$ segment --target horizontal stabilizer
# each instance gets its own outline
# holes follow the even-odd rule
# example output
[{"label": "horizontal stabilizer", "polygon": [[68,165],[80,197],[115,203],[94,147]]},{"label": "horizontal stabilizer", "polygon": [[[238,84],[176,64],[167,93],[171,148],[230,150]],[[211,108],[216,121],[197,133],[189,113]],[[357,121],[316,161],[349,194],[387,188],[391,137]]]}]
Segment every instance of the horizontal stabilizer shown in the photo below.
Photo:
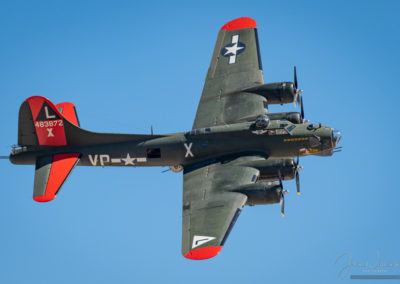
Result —
[{"label": "horizontal stabilizer", "polygon": [[33,199],[38,202],[47,202],[53,200],[56,196],[61,187],[74,167],[77,163],[79,159],[80,154],[76,153],[70,153],[66,154],[60,154],[48,156],[40,157],[36,162]]},{"label": "horizontal stabilizer", "polygon": [[73,124],[79,127],[80,125],[76,110],[75,106],[73,103],[67,102],[63,102],[65,103],[60,103],[56,105],[56,108],[61,112],[62,116],[68,120]]}]

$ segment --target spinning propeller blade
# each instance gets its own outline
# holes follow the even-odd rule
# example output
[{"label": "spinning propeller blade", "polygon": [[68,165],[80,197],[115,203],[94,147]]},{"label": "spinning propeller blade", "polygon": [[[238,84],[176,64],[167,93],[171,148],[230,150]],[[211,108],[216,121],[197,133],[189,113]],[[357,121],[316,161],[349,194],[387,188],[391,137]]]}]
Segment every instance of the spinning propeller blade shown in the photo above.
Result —
[{"label": "spinning propeller blade", "polygon": [[300,184],[299,175],[299,171],[303,169],[301,168],[303,167],[299,166],[299,157],[298,155],[295,163],[295,176],[296,182],[297,194],[300,195]]},{"label": "spinning propeller blade", "polygon": [[282,179],[281,178],[281,174],[280,169],[278,172],[280,185],[281,193],[280,199],[281,211],[281,215],[284,216],[284,195],[288,193],[288,191],[283,189]]},{"label": "spinning propeller blade", "polygon": [[300,100],[301,112],[301,119],[303,123],[304,121],[304,110],[303,103],[303,99],[302,96]]},{"label": "spinning propeller blade", "polygon": [[303,92],[303,90],[299,90],[298,87],[297,75],[296,66],[294,66],[294,104],[296,108],[297,104],[297,103],[301,104],[301,98],[300,94],[304,93]]}]

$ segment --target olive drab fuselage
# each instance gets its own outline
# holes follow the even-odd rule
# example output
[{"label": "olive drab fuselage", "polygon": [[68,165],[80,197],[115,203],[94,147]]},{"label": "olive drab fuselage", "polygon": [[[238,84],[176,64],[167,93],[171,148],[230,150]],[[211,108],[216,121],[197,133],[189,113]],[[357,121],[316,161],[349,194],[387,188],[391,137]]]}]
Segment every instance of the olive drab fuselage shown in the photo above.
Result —
[{"label": "olive drab fuselage", "polygon": [[104,144],[82,147],[60,147],[59,151],[54,147],[41,147],[32,151],[20,151],[9,157],[14,164],[34,164],[38,156],[46,155],[47,151],[57,154],[68,152],[80,153],[81,157],[78,165],[85,166],[168,166],[180,165],[184,166],[193,162],[206,161],[210,159],[225,159],[233,155],[237,157],[250,154],[259,155],[265,158],[285,158],[308,155],[330,150],[335,146],[332,141],[332,128],[320,126],[310,128],[307,124],[294,124],[287,121],[273,121],[264,129],[256,128],[254,122],[247,122],[192,130],[188,132],[171,134],[149,140]]}]

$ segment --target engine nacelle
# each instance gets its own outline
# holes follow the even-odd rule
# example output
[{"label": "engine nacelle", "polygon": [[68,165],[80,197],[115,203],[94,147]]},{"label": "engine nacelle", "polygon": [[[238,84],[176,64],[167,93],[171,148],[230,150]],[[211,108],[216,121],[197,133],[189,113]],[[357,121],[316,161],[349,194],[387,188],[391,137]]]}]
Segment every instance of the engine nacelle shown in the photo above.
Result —
[{"label": "engine nacelle", "polygon": [[299,124],[302,123],[300,113],[296,112],[283,112],[281,113],[268,113],[268,117],[272,120],[286,120],[291,122],[295,124]]},{"label": "engine nacelle", "polygon": [[238,188],[232,191],[239,192],[244,194],[248,197],[246,204],[250,206],[268,204],[279,203],[282,193],[282,188],[278,182],[263,182],[261,183],[257,183],[245,185]]},{"label": "engine nacelle", "polygon": [[265,160],[260,158],[259,160],[253,160],[241,162],[240,165],[245,166],[252,167],[258,169],[260,173],[259,176],[258,181],[275,181],[279,180],[279,173],[282,180],[290,180],[295,178],[296,171],[296,167],[295,163],[293,159],[269,159]]},{"label": "engine nacelle", "polygon": [[293,82],[279,82],[277,83],[271,83],[258,86],[254,87],[244,90],[246,92],[254,93],[262,96],[266,98],[268,104],[284,104],[293,102],[295,98],[295,88]]}]

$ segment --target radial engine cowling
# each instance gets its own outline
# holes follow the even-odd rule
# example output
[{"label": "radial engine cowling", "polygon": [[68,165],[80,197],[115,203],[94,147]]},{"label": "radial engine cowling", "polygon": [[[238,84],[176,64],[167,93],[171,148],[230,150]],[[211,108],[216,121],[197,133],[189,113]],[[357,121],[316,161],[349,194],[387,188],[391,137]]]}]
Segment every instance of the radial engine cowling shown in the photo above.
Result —
[{"label": "radial engine cowling", "polygon": [[302,123],[301,116],[301,114],[297,112],[283,112],[281,113],[268,113],[268,117],[272,120],[287,120],[295,124],[299,124]]},{"label": "radial engine cowling", "polygon": [[245,185],[238,188],[233,191],[238,192],[246,195],[248,199],[247,200],[246,204],[251,206],[256,205],[279,203],[282,193],[282,188],[278,182],[260,182],[262,183],[257,183]]},{"label": "radial engine cowling", "polygon": [[260,173],[258,181],[276,181],[280,178],[283,180],[290,180],[295,178],[296,171],[296,167],[295,163],[293,159],[270,159],[266,160],[261,158],[257,160],[244,161],[240,165],[251,167],[258,169]]},{"label": "radial engine cowling", "polygon": [[253,93],[263,96],[267,99],[268,104],[284,104],[294,102],[296,95],[295,86],[294,88],[294,83],[290,82],[280,82],[276,83],[271,83],[258,86],[247,89],[243,91]]}]

